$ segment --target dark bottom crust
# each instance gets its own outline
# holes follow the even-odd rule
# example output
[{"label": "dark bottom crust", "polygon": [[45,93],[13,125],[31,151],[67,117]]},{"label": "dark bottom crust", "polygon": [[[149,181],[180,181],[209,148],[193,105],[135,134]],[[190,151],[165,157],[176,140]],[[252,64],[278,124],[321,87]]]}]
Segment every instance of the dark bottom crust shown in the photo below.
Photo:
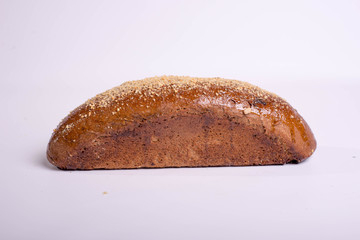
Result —
[{"label": "dark bottom crust", "polygon": [[[274,163],[275,164],[270,164],[264,165],[266,164],[255,165],[257,164],[251,165],[224,165],[204,166],[181,166],[161,167],[151,167],[125,168],[126,167],[120,168],[103,168],[83,169],[76,169],[66,168],[56,167],[59,169],[65,171],[74,171],[72,170],[83,171],[102,170],[120,170],[118,169],[126,170],[145,169],[159,169],[166,168],[170,169],[189,168],[202,168],[207,167],[205,168],[230,167],[241,167],[260,166],[279,165],[284,165],[285,163],[284,164],[280,164]],[[286,164],[298,164],[304,161],[300,160],[294,160],[292,161],[286,162]]]},{"label": "dark bottom crust", "polygon": [[80,144],[72,158],[65,162],[56,164],[61,169],[81,169],[85,170],[98,169],[130,169],[134,168],[195,167],[243,166],[260,165],[279,165],[287,163],[297,163],[302,161],[303,157],[296,153],[290,145],[277,137],[265,132],[264,128],[258,124],[249,124],[247,117],[230,118],[226,116],[221,117],[215,116],[210,112],[196,115],[161,117],[152,120],[148,119],[142,123],[133,124],[125,128],[117,128],[114,124],[107,132],[99,134],[91,139],[85,139]]}]

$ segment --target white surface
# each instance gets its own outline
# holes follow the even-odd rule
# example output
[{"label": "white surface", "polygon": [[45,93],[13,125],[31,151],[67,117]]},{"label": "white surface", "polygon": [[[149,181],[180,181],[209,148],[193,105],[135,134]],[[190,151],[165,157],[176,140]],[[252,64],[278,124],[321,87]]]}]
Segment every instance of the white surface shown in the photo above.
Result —
[{"label": "white surface", "polygon": [[[1,112],[0,125],[1,170],[0,179],[0,239],[360,239],[360,124],[359,92],[360,88],[360,1],[112,1],[0,1],[0,99],[4,106]],[[52,130],[68,112],[95,94],[129,80],[164,74],[203,76],[218,76],[248,81],[272,91],[285,98],[300,112],[310,125],[318,141],[318,148],[312,157],[302,164],[281,166],[109,171],[60,171],[47,162],[45,152]]]}]

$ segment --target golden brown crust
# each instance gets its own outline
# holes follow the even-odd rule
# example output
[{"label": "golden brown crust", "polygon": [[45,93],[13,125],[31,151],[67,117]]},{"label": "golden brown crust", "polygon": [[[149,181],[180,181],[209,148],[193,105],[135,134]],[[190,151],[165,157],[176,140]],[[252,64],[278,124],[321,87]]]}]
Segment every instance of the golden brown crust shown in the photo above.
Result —
[{"label": "golden brown crust", "polygon": [[299,162],[309,157],[316,148],[316,142],[310,128],[301,116],[284,100],[276,95],[244,82],[215,78],[199,78],[164,76],[128,82],[96,96],[77,108],[62,121],[52,135],[48,147],[47,155],[50,162],[61,169],[106,169],[156,167],[253,165],[282,164],[293,161]]}]

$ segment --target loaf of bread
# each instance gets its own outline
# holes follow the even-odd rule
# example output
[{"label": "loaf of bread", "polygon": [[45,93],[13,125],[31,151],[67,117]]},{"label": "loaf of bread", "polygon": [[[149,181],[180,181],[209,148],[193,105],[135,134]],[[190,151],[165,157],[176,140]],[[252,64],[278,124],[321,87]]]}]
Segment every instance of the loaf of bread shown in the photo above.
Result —
[{"label": "loaf of bread", "polygon": [[130,81],[96,96],[72,111],[55,129],[48,145],[47,158],[54,165],[61,169],[117,169],[142,168],[187,167],[231,166],[266,165],[292,163],[298,163],[309,157],[315,151],[316,143],[313,134],[304,119],[285,100],[274,94],[244,82],[217,78],[200,78],[169,76],[163,76],[134,81]]}]

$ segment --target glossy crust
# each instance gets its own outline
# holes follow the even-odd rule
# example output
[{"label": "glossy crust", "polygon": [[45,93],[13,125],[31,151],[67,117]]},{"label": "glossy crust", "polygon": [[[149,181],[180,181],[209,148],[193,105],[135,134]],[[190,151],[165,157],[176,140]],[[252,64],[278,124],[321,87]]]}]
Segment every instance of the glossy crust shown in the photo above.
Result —
[{"label": "glossy crust", "polygon": [[128,82],[96,96],[74,110],[55,129],[48,145],[47,154],[49,162],[61,169],[113,169],[136,168],[227,166],[268,165],[302,161],[310,156],[316,148],[316,142],[310,128],[301,116],[284,100],[276,95],[244,82],[217,78],[197,78],[170,76],[164,76]]}]

